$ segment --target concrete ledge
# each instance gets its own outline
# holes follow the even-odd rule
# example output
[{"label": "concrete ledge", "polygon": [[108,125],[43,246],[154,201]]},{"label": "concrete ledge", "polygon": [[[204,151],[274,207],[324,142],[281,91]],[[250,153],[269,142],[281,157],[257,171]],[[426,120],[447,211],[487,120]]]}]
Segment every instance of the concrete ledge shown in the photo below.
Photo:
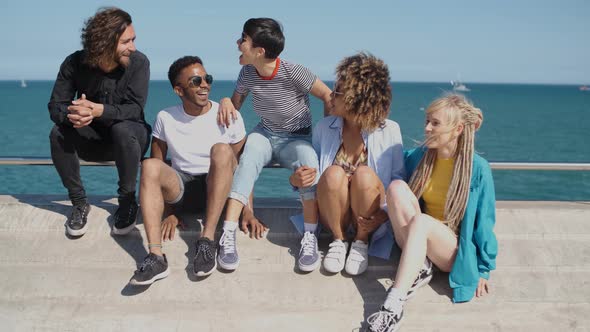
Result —
[{"label": "concrete ledge", "polygon": [[[383,300],[398,262],[398,252],[389,260],[371,259],[368,272],[356,278],[345,274],[331,275],[321,269],[308,274],[299,273],[294,267],[299,248],[299,237],[288,220],[289,216],[300,211],[298,200],[260,199],[255,202],[255,212],[271,229],[265,240],[250,240],[244,233],[237,236],[242,265],[233,273],[216,271],[208,278],[196,279],[191,275],[194,244],[201,228],[195,215],[185,215],[188,229],[178,233],[174,241],[165,243],[164,249],[170,262],[171,275],[149,287],[131,287],[126,284],[137,264],[146,255],[145,232],[141,222],[129,236],[119,237],[110,235],[111,217],[118,203],[111,197],[91,197],[92,208],[88,233],[84,237],[72,240],[65,237],[63,224],[70,208],[66,196],[0,195],[0,306],[0,326],[7,331],[115,331],[360,331],[364,320]],[[586,331],[590,330],[590,225],[590,202],[498,202],[496,231],[500,247],[497,270],[491,274],[491,295],[465,304],[451,304],[448,274],[437,272],[432,282],[408,302],[402,331],[520,331],[541,330]],[[320,242],[320,251],[325,252],[330,239],[325,235]]]}]

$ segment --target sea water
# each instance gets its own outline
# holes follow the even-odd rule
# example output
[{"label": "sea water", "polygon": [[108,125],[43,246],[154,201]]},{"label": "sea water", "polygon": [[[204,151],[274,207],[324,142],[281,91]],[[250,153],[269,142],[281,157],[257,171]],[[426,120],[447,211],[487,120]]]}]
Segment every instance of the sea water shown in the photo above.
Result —
[{"label": "sea water", "polygon": [[[581,91],[575,86],[557,85],[469,84],[471,91],[466,94],[484,113],[484,122],[476,137],[476,151],[489,161],[518,162],[590,162],[590,92]],[[52,126],[47,107],[53,85],[53,81],[29,81],[26,88],[22,88],[19,81],[0,81],[0,156],[33,156],[50,157],[48,136]],[[495,170],[493,174],[495,181],[497,200],[590,200],[590,171],[515,171]],[[415,147],[423,138],[424,110],[432,100],[451,89],[449,83],[413,83],[393,82],[393,100],[389,117],[400,124],[405,148]],[[0,194],[66,194],[65,190],[53,166],[0,166]],[[255,187],[255,195],[259,197],[297,197],[297,193],[291,191],[288,181],[289,171],[278,169],[264,169]],[[117,176],[115,167],[82,167],[82,178],[88,194],[116,195]],[[146,120],[152,125],[159,110],[181,102],[167,81],[151,81],[145,110]],[[232,94],[236,82],[228,81],[215,81],[211,89],[210,99],[217,101]],[[258,123],[259,119],[253,111],[249,97],[241,110],[248,132]],[[323,103],[310,96],[314,123],[323,116]]]}]

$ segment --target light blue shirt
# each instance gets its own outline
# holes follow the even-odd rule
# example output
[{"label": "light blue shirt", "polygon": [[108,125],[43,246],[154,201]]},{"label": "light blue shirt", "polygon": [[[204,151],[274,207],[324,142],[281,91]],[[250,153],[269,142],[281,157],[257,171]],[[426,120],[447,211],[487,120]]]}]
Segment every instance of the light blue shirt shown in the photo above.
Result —
[{"label": "light blue shirt", "polygon": [[[386,189],[393,180],[399,179],[404,180],[406,175],[403,156],[403,149],[401,132],[398,124],[391,120],[385,120],[384,125],[369,133],[362,132],[363,140],[368,153],[368,165],[377,175]],[[335,116],[328,116],[317,123],[313,131],[312,144],[319,158],[320,176],[326,169],[332,165],[342,142],[342,136],[343,118]],[[386,221],[373,234],[369,248],[369,254],[380,258],[389,259],[394,241],[390,222]]]}]

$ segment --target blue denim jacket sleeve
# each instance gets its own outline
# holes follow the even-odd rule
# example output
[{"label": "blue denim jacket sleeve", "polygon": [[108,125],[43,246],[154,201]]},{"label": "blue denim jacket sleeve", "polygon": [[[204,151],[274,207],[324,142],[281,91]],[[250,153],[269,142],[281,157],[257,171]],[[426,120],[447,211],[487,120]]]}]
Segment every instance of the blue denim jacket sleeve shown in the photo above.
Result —
[{"label": "blue denim jacket sleeve", "polygon": [[[320,146],[320,138],[321,130],[320,123],[319,123],[313,128],[312,133],[312,146],[314,149],[318,157],[318,161],[321,156],[320,151],[321,151]],[[320,171],[319,169],[318,172]]]},{"label": "blue denim jacket sleeve", "polygon": [[478,204],[475,218],[474,231],[473,237],[477,252],[477,261],[480,278],[489,279],[489,271],[496,269],[496,258],[498,250],[497,240],[493,230],[495,223],[495,192],[491,169],[488,163],[484,161],[481,166],[481,177]]},{"label": "blue denim jacket sleeve", "polygon": [[391,181],[396,180],[405,180],[406,176],[406,171],[404,157],[404,152],[402,142],[402,137],[400,129],[399,131],[399,126],[395,126],[397,130],[394,130],[393,137],[394,135],[393,142],[393,154],[392,152],[393,157],[391,173]]}]

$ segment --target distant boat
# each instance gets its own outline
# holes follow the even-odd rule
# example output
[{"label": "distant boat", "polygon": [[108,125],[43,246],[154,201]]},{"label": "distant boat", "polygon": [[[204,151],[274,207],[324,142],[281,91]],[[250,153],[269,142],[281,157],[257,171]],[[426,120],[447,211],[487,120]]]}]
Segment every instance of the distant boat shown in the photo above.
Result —
[{"label": "distant boat", "polygon": [[23,79],[21,79],[21,83],[20,84],[21,88],[26,88],[27,86],[27,84],[25,80]]},{"label": "distant boat", "polygon": [[452,81],[450,82],[452,86],[454,91],[465,92],[467,92],[471,90],[458,80],[456,81]]},{"label": "distant boat", "polygon": [[590,86],[584,85],[583,85],[579,87],[579,90],[582,91],[590,91]]}]

